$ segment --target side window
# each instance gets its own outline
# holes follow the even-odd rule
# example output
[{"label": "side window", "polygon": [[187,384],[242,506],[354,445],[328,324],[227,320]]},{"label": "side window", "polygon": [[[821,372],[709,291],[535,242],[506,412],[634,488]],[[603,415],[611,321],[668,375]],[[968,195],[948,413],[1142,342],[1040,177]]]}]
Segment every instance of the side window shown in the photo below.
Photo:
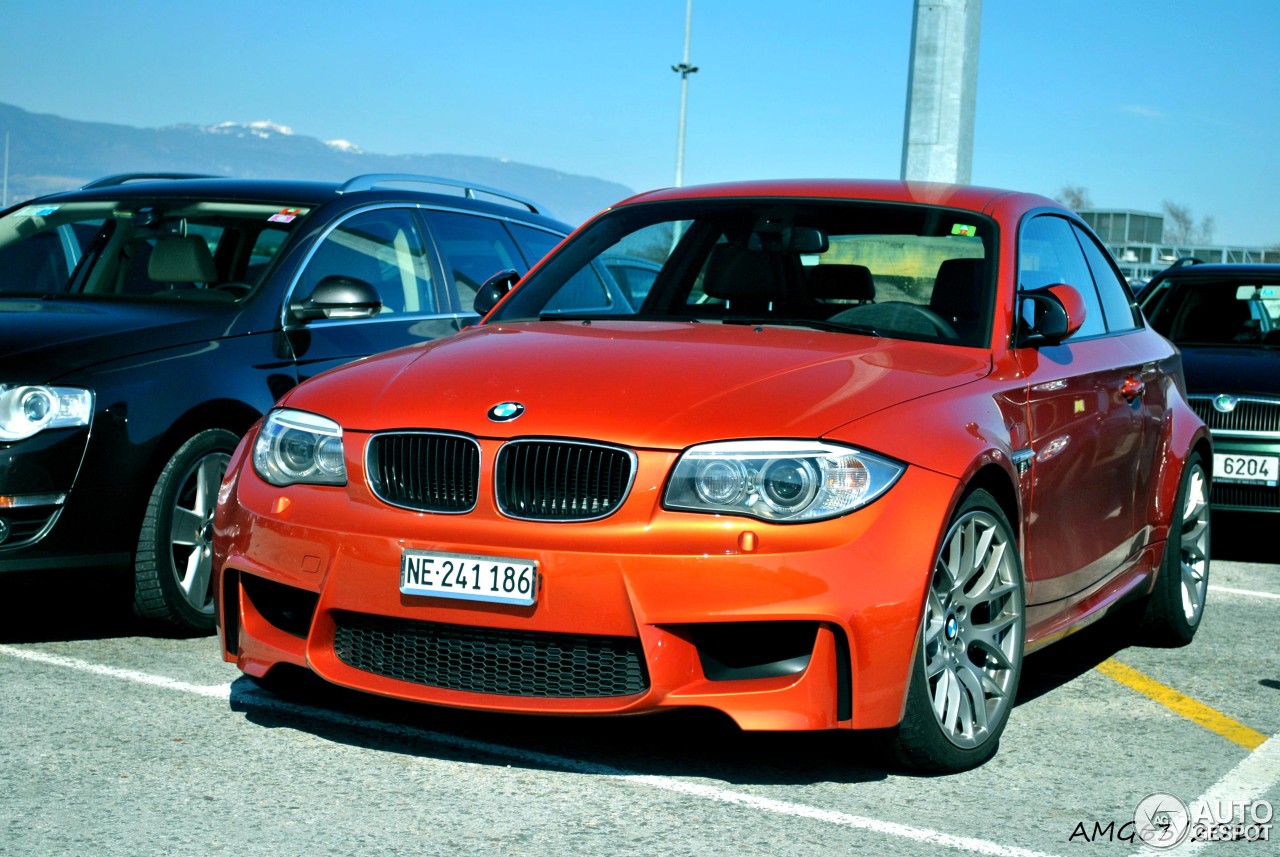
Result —
[{"label": "side window", "polygon": [[475,293],[486,280],[502,270],[513,269],[522,274],[528,270],[528,266],[512,238],[500,220],[488,217],[441,211],[426,211],[425,215],[448,273],[455,284],[459,304],[463,311],[469,311],[473,304]]},{"label": "side window", "polygon": [[428,314],[438,312],[425,246],[412,209],[389,208],[365,211],[349,217],[329,233],[317,248],[302,274],[298,288],[298,295],[308,295],[325,276],[338,275],[359,279],[373,286],[383,301],[381,314]]},{"label": "side window", "polygon": [[1141,326],[1140,316],[1127,288],[1115,271],[1105,253],[1091,236],[1072,224],[1091,271],[1101,299],[1102,307],[1108,329],[1112,331],[1131,330]]},{"label": "side window", "polygon": [[563,240],[562,236],[539,229],[512,223],[509,227],[529,267],[531,267],[539,261]]},{"label": "side window", "polygon": [[1030,220],[1022,230],[1019,252],[1019,289],[1028,291],[1056,284],[1067,284],[1076,288],[1082,296],[1086,305],[1085,320],[1075,337],[1086,337],[1106,333],[1106,325],[1101,305],[1090,270],[1070,222],[1062,218],[1049,215],[1041,215]]}]

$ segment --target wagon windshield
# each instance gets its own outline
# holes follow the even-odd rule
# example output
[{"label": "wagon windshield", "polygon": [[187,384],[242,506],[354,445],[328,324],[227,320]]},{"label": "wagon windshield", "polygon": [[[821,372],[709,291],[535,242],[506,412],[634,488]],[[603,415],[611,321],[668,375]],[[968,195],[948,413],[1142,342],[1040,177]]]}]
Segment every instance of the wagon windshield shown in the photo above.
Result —
[{"label": "wagon windshield", "polygon": [[13,209],[0,218],[0,297],[81,295],[102,299],[183,299],[214,302],[236,301],[249,293],[261,280],[288,236],[307,213],[307,209],[260,203],[159,199],[151,201],[128,200],[31,204]]},{"label": "wagon windshield", "polygon": [[799,325],[820,329],[984,347],[989,344],[995,283],[993,272],[994,223],[971,212],[936,207],[875,202],[822,202],[769,199],[645,204],[624,208],[605,215],[571,241],[513,293],[490,320],[596,318]]}]

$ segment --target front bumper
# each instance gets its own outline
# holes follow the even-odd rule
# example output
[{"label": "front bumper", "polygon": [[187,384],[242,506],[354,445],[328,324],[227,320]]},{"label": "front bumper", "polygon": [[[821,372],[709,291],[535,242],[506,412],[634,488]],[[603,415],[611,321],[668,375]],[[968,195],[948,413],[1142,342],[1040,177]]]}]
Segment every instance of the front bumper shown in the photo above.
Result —
[{"label": "front bumper", "polygon": [[[1213,482],[1211,497],[1211,508],[1218,510],[1280,513],[1280,485],[1261,482],[1231,481],[1218,473]],[[1215,461],[1225,457],[1240,456],[1264,456],[1280,458],[1280,439],[1270,438],[1251,438],[1213,433],[1213,446]]]},{"label": "front bumper", "polygon": [[[387,508],[360,486],[272,488],[248,473],[224,485],[217,523],[215,581],[223,657],[250,675],[262,676],[281,663],[306,667],[335,684],[382,695],[433,704],[511,712],[594,715],[637,713],[692,706],[721,710],[746,730],[781,730],[890,727],[900,720],[925,592],[957,483],[953,479],[912,467],[884,498],[842,519],[799,525],[779,525],[732,517],[662,511],[656,490],[636,491],[614,517],[574,524],[516,521],[480,507],[468,515],[431,515]],[[533,607],[404,595],[399,590],[399,557],[407,549],[536,559],[543,582]],[[646,464],[654,471],[636,485],[660,485],[670,459]]]}]

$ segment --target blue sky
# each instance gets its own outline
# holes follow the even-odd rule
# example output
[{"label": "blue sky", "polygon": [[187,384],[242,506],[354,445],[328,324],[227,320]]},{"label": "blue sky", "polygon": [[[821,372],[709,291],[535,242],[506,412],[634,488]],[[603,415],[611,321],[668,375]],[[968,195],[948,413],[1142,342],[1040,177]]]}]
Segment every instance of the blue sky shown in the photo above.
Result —
[{"label": "blue sky", "polygon": [[[686,0],[457,0],[453,2],[222,0],[218,3],[63,0],[0,0],[0,53],[5,65],[0,101],[37,113],[142,127],[270,120],[317,139],[346,139],[373,153],[489,155],[622,183],[638,191],[674,182],[680,77],[669,69],[682,58]],[[1067,184],[1086,188],[1095,206],[1158,212],[1166,199],[1216,220],[1216,242],[1280,245],[1280,0],[983,0],[973,182],[1055,195]],[[685,184],[770,177],[899,177],[913,0],[694,0],[691,61],[701,69],[690,77]]]}]

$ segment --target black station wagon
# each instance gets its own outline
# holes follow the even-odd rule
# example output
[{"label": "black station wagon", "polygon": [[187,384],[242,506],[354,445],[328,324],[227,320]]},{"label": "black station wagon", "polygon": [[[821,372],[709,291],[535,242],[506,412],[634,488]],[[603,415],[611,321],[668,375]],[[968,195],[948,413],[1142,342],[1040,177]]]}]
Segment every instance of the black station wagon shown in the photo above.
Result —
[{"label": "black station wagon", "polygon": [[[453,334],[478,318],[472,307],[478,286],[499,270],[523,274],[570,230],[527,200],[496,190],[440,179],[392,174],[358,176],[343,184],[130,174],[104,178],[75,191],[37,198],[0,212],[0,572],[105,574],[132,568],[137,615],[193,633],[213,630],[213,606],[209,589],[211,523],[220,479],[238,439],[286,390],[324,370],[370,354]],[[617,292],[605,276],[598,285],[605,302]]]}]

